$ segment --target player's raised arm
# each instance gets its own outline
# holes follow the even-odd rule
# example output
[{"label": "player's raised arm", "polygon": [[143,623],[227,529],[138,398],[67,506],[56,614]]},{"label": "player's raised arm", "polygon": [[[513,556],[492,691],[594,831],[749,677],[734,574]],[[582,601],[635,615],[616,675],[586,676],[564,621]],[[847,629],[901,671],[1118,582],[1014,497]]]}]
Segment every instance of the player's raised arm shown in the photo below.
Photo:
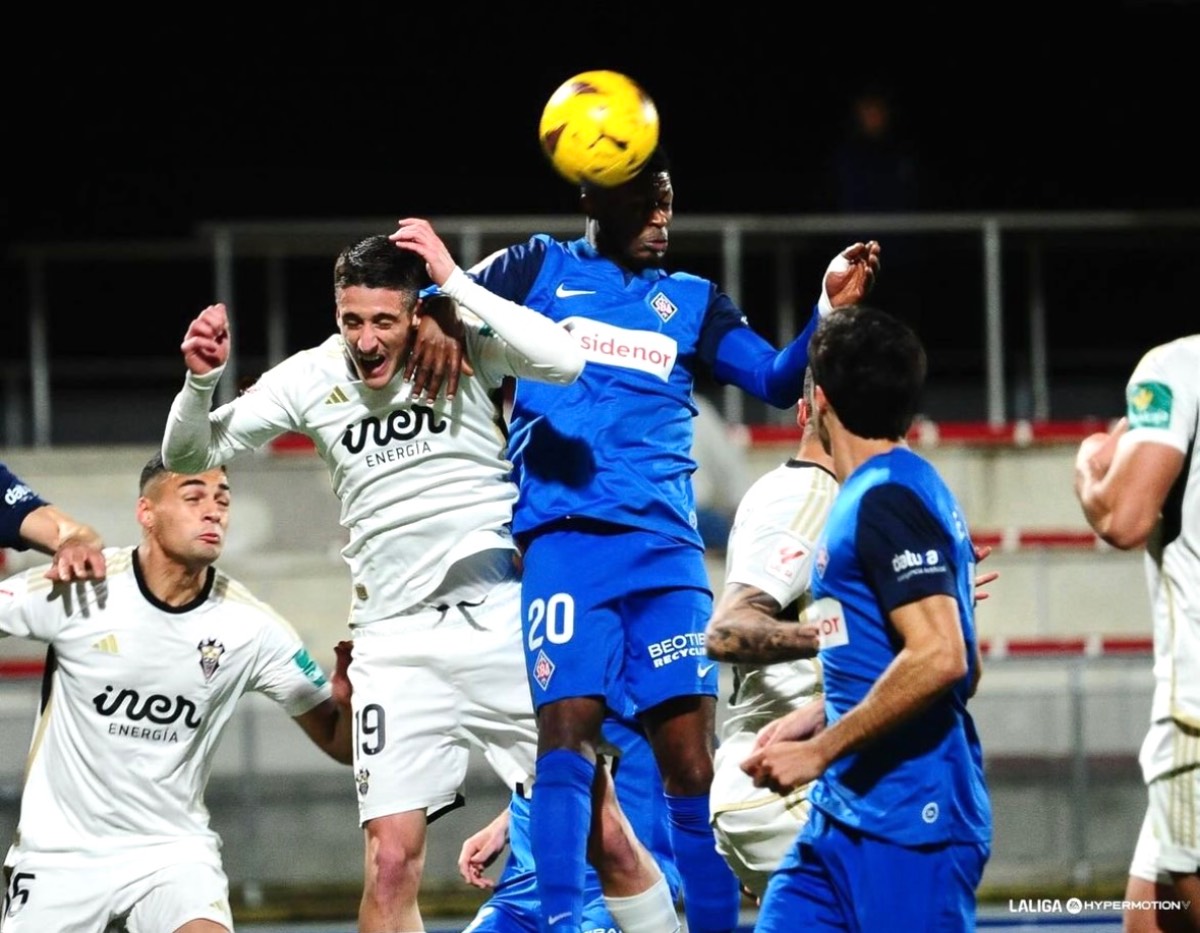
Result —
[{"label": "player's raised arm", "polygon": [[169,470],[180,473],[199,473],[225,463],[239,451],[257,449],[279,434],[298,426],[270,391],[259,391],[244,395],[215,410],[211,410],[213,396],[231,349],[231,336],[225,305],[218,303],[207,307],[191,322],[180,348],[187,368],[184,385],[173,401],[168,417],[162,445],[163,460]]},{"label": "player's raised arm", "polygon": [[579,377],[585,363],[583,353],[568,332],[545,316],[524,306],[500,297],[472,280],[454,261],[444,243],[425,219],[408,218],[399,221],[398,230],[389,236],[399,247],[412,250],[425,258],[431,278],[440,290],[481,319],[529,365],[517,374],[542,381],[564,384],[572,383]]},{"label": "player's raised arm", "polygon": [[[822,288],[816,310],[806,328],[785,347],[778,350],[747,326],[735,326],[726,331],[717,345],[712,365],[714,375],[722,382],[738,386],[754,396],[780,408],[789,408],[802,393],[804,371],[808,362],[808,344],[821,318],[834,308],[852,306],[862,301],[873,286],[880,267],[881,247],[874,240],[852,244],[840,252],[830,263],[822,280]],[[725,303],[722,313],[745,319],[728,298],[720,293],[715,301]]]}]

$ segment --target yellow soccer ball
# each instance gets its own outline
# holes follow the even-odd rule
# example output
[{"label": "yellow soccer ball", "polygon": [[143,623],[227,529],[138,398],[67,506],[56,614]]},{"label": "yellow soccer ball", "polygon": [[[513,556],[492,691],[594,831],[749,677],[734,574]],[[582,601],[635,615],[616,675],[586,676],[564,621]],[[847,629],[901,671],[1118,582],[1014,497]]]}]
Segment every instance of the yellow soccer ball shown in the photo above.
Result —
[{"label": "yellow soccer ball", "polygon": [[539,128],[541,146],[557,172],[573,184],[587,183],[613,188],[630,180],[641,170],[657,146],[659,135],[659,116],[654,102],[640,85],[624,74],[609,70],[585,71],[568,79],[551,95],[542,112]]}]

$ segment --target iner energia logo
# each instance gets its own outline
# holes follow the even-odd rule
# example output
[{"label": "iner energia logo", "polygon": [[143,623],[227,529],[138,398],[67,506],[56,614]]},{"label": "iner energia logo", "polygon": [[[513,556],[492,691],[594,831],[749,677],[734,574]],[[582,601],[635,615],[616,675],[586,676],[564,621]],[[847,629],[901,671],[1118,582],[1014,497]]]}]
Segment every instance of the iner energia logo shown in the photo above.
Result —
[{"label": "iner energia logo", "polygon": [[105,686],[104,692],[94,697],[92,701],[97,712],[106,717],[114,716],[124,708],[124,716],[132,722],[146,721],[156,725],[172,725],[181,719],[185,725],[194,729],[202,724],[194,702],[180,695],[173,698],[158,694],[150,694],[143,698],[137,690],[125,688],[113,695],[114,686]]},{"label": "iner energia logo", "polygon": [[384,447],[391,443],[410,440],[424,431],[435,434],[444,432],[448,425],[431,407],[415,404],[408,408],[396,409],[382,419],[372,416],[347,426],[341,438],[341,444],[351,453],[357,454],[363,450],[369,438],[375,446]]}]

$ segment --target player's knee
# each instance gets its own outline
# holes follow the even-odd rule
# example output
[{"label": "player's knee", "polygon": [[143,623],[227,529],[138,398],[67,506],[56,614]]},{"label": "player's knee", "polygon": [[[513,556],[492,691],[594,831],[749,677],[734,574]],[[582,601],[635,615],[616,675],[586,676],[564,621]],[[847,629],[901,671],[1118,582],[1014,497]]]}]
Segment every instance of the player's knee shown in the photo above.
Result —
[{"label": "player's knee", "polygon": [[371,840],[367,855],[367,867],[368,882],[378,900],[392,901],[416,898],[425,862],[425,855],[423,846],[398,834],[382,834]]},{"label": "player's knee", "polygon": [[703,751],[670,760],[664,768],[662,776],[666,792],[673,796],[697,796],[708,794],[712,784],[714,773],[712,757]]}]

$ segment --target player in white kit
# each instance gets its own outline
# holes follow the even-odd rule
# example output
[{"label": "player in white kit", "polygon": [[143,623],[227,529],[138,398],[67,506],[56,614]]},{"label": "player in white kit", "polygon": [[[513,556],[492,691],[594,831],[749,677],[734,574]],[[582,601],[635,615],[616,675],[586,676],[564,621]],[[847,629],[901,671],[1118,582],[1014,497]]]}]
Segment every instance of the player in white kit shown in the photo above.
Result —
[{"label": "player in white kit", "polygon": [[[428,820],[459,803],[471,745],[479,749],[510,788],[528,790],[534,770],[537,737],[521,643],[520,593],[510,522],[517,491],[511,479],[498,391],[505,376],[567,384],[578,378],[585,358],[568,332],[543,316],[494,295],[467,278],[426,220],[408,219],[392,237],[369,237],[341,252],[334,269],[337,333],[320,345],[293,355],[263,375],[249,392],[209,413],[211,398],[230,348],[225,308],[211,305],[191,324],[182,347],[189,374],[172,408],[163,443],[165,461],[182,470],[207,469],[292,430],[309,436],[327,465],[350,539],[343,551],[352,577],[353,700],[356,719],[355,778],[365,845],[365,883],[358,923],[361,931],[422,929],[417,902]],[[455,397],[422,404],[401,375],[410,321],[430,279],[467,311],[463,337],[473,374],[465,374]]]},{"label": "player in white kit", "polygon": [[[1126,901],[1137,903],[1171,899],[1172,894],[1191,904],[1186,910],[1192,929],[1200,929],[1200,457],[1196,453],[1200,412],[1200,335],[1191,335],[1157,346],[1143,356],[1126,384],[1126,415],[1111,433],[1097,433],[1081,442],[1075,465],[1075,489],[1089,523],[1106,542],[1123,550],[1143,547],[1154,623],[1154,690],[1150,726],[1138,757],[1148,789],[1148,811],[1131,866]],[[1184,921],[1160,911],[1126,908],[1126,930],[1153,930]]]},{"label": "player in white kit", "polygon": [[218,836],[211,830],[203,795],[218,744],[241,694],[259,691],[279,703],[319,747],[349,765],[352,723],[344,665],[349,655],[339,651],[338,700],[292,626],[213,565],[223,549],[231,495],[228,479],[220,468],[189,476],[167,472],[157,456],[143,469],[136,515],[144,533],[139,547],[106,549],[107,578],[104,582],[56,583],[40,567],[0,582],[0,635],[35,638],[53,647],[56,659],[49,697],[38,720],[30,750],[17,833],[5,863],[6,886],[0,930],[4,933],[102,933],[113,923],[133,933],[214,933],[233,930]]},{"label": "player in white kit", "polygon": [[808,784],[782,796],[756,786],[739,765],[752,753],[758,732],[783,715],[815,715],[813,726],[824,723],[819,670],[815,657],[818,647],[816,627],[802,622],[808,591],[815,546],[838,489],[831,458],[823,449],[810,417],[811,374],[805,374],[806,397],[799,402],[797,416],[802,438],[794,457],[758,479],[741,499],[729,538],[724,591],[705,632],[708,657],[734,664],[735,687],[716,753],[711,799],[711,818],[717,846],[747,890],[761,898],[770,875],[791,846],[808,815]]}]

